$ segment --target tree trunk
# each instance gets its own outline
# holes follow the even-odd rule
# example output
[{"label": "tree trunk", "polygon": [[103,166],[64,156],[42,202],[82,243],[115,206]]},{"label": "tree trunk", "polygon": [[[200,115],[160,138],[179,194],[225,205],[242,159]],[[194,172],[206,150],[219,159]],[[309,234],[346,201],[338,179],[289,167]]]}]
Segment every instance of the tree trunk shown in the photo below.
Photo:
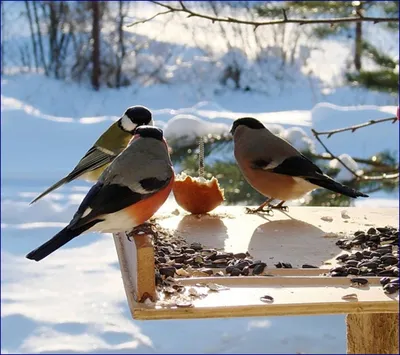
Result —
[{"label": "tree trunk", "polygon": [[122,1],[119,1],[119,14],[118,33],[119,53],[117,53],[117,61],[116,82],[116,86],[118,89],[121,85],[121,82],[122,66],[124,58],[126,54],[124,42],[124,37],[123,24],[124,20],[123,3]]},{"label": "tree trunk", "polygon": [[[355,47],[354,64],[357,71],[360,71],[362,67],[361,61],[362,53],[362,22],[360,21],[361,22],[356,22],[355,37]],[[356,10],[358,14],[362,15],[362,2],[359,2],[361,3],[357,6],[357,10]]]},{"label": "tree trunk", "polygon": [[4,61],[5,53],[4,47],[5,37],[5,18],[4,5],[4,1],[1,1],[1,74],[4,74],[5,66],[5,59]]},{"label": "tree trunk", "polygon": [[37,9],[37,2],[33,1],[32,4],[34,12],[35,21],[37,29],[38,42],[39,46],[40,53],[43,69],[44,67],[45,75],[48,76],[48,69],[46,63],[44,52],[42,37],[41,35],[40,22]]},{"label": "tree trunk", "polygon": [[[37,46],[33,25],[33,22],[31,13],[29,5],[29,1],[24,1],[27,13],[28,20],[31,34],[31,38],[33,50],[35,66],[36,67],[36,71],[38,71],[38,67],[39,67],[38,63]],[[3,7],[3,2],[2,5]]]},{"label": "tree trunk", "polygon": [[92,52],[92,72],[91,81],[92,85],[95,90],[99,90],[100,86],[100,76],[101,72],[100,67],[100,2],[96,1],[91,2],[92,10],[92,39],[93,43]]}]

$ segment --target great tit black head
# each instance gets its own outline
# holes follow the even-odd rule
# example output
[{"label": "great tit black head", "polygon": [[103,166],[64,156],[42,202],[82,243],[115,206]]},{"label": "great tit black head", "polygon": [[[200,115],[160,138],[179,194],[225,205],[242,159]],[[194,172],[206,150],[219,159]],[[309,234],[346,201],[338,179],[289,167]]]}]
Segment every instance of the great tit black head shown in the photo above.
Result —
[{"label": "great tit black head", "polygon": [[135,134],[135,130],[138,126],[147,125],[153,125],[152,114],[149,109],[143,106],[138,105],[134,106],[128,108],[118,122],[121,129],[132,134]]}]

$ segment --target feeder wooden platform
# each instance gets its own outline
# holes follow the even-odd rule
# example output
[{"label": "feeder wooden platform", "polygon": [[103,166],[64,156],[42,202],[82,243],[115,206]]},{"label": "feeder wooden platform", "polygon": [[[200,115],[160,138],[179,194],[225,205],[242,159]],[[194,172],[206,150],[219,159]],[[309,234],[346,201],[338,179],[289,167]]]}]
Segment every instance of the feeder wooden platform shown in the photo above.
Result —
[{"label": "feeder wooden platform", "polygon": [[[132,316],[136,319],[181,319],[231,317],[302,315],[347,314],[347,327],[348,353],[382,354],[399,353],[398,331],[399,321],[399,294],[389,295],[384,293],[377,277],[369,277],[368,287],[353,287],[349,278],[320,276],[337,264],[335,258],[343,252],[335,244],[338,239],[358,230],[366,230],[370,227],[399,226],[398,208],[353,208],[291,207],[289,212],[274,211],[274,216],[245,214],[244,207],[227,207],[221,206],[209,215],[199,216],[189,215],[182,211],[178,214],[160,213],[157,223],[185,238],[188,243],[199,242],[206,248],[217,248],[236,253],[248,251],[256,259],[260,259],[268,264],[265,272],[271,276],[223,277],[199,277],[179,278],[179,283],[185,286],[186,293],[174,302],[181,307],[167,307],[174,295],[166,299],[164,294],[157,295],[155,284],[153,243],[150,235],[137,235],[131,243],[124,236],[114,235],[124,285]],[[293,269],[276,269],[273,264],[279,261],[292,263]],[[318,265],[320,269],[301,269],[302,264]],[[210,290],[210,284],[218,284],[224,288],[217,291]],[[273,302],[263,302],[263,295],[273,297]],[[189,297],[188,289],[192,293],[205,295],[203,297]],[[355,299],[341,298],[350,294],[357,294]],[[154,302],[143,302],[146,298]]]}]

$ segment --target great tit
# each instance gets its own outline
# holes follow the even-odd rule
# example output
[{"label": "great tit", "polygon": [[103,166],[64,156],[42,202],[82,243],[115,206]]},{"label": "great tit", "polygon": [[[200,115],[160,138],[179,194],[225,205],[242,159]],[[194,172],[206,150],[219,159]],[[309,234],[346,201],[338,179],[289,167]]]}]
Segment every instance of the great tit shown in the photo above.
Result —
[{"label": "great tit", "polygon": [[143,106],[132,106],[127,109],[122,117],[114,123],[103,133],[70,173],[50,187],[33,200],[30,204],[34,203],[55,189],[76,179],[82,179],[93,182],[96,181],[104,170],[113,160],[117,156],[124,150],[132,137],[136,128],[143,125],[153,125],[152,114],[149,109]]}]

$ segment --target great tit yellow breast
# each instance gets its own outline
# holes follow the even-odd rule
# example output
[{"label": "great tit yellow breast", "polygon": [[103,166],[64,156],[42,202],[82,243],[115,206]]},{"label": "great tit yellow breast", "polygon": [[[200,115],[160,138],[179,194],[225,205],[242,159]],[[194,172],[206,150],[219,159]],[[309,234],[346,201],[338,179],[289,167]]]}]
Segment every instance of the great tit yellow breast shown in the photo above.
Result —
[{"label": "great tit yellow breast", "polygon": [[87,172],[80,176],[80,179],[86,180],[92,182],[96,182],[105,169],[109,166],[110,163],[108,163],[94,170],[90,171]]}]

